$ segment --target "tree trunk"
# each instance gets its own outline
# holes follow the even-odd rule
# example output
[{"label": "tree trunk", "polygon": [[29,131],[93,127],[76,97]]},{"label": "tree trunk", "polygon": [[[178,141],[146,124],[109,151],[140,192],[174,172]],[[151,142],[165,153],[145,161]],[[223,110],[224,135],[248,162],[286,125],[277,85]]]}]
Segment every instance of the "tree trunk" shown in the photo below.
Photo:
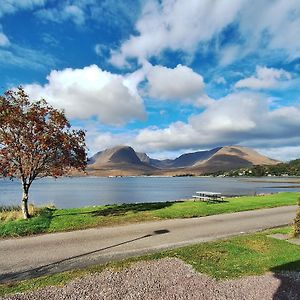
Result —
[{"label": "tree trunk", "polygon": [[23,191],[22,202],[22,206],[23,218],[25,219],[29,219],[30,217],[29,211],[28,208],[28,194],[29,186],[25,184],[23,184]]}]

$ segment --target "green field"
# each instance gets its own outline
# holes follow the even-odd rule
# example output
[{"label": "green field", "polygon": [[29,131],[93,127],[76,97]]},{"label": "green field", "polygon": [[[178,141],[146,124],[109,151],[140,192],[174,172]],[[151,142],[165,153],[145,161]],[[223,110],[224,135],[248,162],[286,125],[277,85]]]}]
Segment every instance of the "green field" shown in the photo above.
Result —
[{"label": "green field", "polygon": [[292,271],[300,271],[300,246],[288,243],[287,241],[277,240],[267,236],[271,233],[289,233],[292,228],[284,228],[282,229],[274,229],[259,233],[239,236],[220,241],[204,243],[166,251],[160,252],[156,254],[128,259],[123,261],[96,266],[85,269],[66,272],[23,281],[18,283],[6,284],[0,285],[0,296],[5,294],[25,291],[51,285],[63,285],[73,279],[90,274],[102,272],[104,269],[109,268],[116,270],[129,266],[137,261],[159,259],[167,257],[176,257],[193,266],[196,271],[207,274],[219,280],[257,274],[263,274],[268,271],[274,272],[275,274],[285,270]]},{"label": "green field", "polygon": [[28,220],[16,219],[18,220],[5,219],[4,212],[0,212],[0,238],[8,237],[29,235],[33,234],[66,231],[81,229],[99,226],[105,226],[147,221],[176,218],[186,218],[199,217],[218,214],[282,206],[289,205],[296,205],[299,197],[300,193],[279,193],[277,194],[258,196],[249,196],[233,198],[227,198],[225,202],[221,203],[207,203],[196,201],[169,202],[113,205],[67,209],[44,208],[36,210],[35,216]]}]

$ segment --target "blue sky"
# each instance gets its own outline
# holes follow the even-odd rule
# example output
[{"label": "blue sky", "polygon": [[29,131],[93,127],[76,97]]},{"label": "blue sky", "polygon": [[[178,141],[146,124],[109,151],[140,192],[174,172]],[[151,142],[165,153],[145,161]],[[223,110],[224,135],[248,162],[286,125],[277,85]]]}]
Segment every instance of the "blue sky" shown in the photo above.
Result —
[{"label": "blue sky", "polygon": [[116,0],[1,0],[0,5],[0,93],[22,84],[33,99],[45,98],[54,106],[64,110],[74,126],[87,129],[87,142],[91,153],[119,144],[129,144],[139,151],[145,151],[155,157],[173,157],[183,152],[208,149],[217,146],[237,144],[252,147],[272,157],[287,160],[300,157],[300,2],[296,0],[230,0],[189,0],[130,0],[126,1]]}]

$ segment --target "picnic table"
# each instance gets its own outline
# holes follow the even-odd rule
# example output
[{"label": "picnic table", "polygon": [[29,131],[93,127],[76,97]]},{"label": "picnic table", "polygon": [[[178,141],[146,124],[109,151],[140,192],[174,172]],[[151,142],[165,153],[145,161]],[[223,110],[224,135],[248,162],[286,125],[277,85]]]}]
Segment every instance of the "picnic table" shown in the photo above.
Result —
[{"label": "picnic table", "polygon": [[193,201],[197,200],[209,202],[224,202],[224,198],[221,193],[217,192],[198,191],[197,191],[195,196],[194,194],[192,197],[195,200]]}]

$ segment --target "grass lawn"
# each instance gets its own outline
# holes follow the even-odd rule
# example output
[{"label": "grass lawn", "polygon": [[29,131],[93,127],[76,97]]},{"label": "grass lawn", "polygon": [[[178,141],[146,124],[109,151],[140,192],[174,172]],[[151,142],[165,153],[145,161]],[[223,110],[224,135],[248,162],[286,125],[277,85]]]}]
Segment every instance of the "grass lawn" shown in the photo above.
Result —
[{"label": "grass lawn", "polygon": [[192,265],[195,270],[209,275],[220,280],[239,277],[248,275],[263,274],[268,271],[276,273],[284,270],[295,271],[300,271],[300,246],[292,244],[282,240],[277,240],[266,236],[271,233],[286,233],[291,231],[291,228],[269,230],[261,233],[244,235],[214,242],[210,242],[166,251],[151,255],[129,259],[119,262],[87,268],[87,269],[71,271],[39,278],[27,280],[21,282],[8,285],[0,285],[0,295],[35,289],[45,286],[54,285],[62,285],[73,279],[92,273],[97,273],[101,272],[106,268],[118,269],[126,267],[137,261],[158,259],[166,257],[176,257]]},{"label": "grass lawn", "polygon": [[199,217],[218,214],[282,206],[289,205],[296,205],[299,197],[300,193],[280,193],[276,194],[261,196],[249,196],[233,198],[227,198],[225,203],[207,203],[196,201],[169,202],[155,203],[128,204],[78,208],[70,209],[62,209],[46,208],[38,210],[37,215],[28,220],[6,220],[0,216],[0,237],[7,237],[29,235],[34,234],[73,230],[99,226],[105,226],[155,220],[177,218],[184,218]]}]

